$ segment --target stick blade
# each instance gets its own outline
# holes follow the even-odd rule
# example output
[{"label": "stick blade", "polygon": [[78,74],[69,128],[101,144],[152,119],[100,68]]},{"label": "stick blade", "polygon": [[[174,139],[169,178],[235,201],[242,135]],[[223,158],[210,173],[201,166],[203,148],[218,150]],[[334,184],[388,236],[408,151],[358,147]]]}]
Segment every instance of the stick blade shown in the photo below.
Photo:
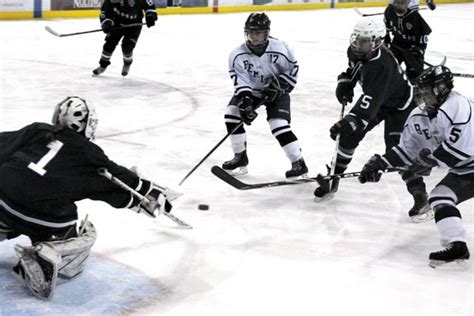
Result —
[{"label": "stick blade", "polygon": [[45,30],[51,34],[58,37],[61,37],[61,34],[58,33],[52,29],[48,26],[45,26]]},{"label": "stick blade", "polygon": [[247,186],[247,185],[231,175],[221,168],[217,166],[213,166],[211,169],[211,172],[220,179],[237,189],[241,190],[245,190]]}]

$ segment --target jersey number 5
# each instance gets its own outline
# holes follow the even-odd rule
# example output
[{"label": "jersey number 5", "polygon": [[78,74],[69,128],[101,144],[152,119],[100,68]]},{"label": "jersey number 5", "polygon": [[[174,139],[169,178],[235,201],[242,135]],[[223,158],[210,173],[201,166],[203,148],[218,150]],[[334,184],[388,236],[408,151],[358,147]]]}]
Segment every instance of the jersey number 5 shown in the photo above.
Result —
[{"label": "jersey number 5", "polygon": [[47,146],[50,150],[36,163],[31,162],[27,167],[31,169],[40,175],[42,176],[48,172],[44,169],[47,164],[56,156],[63,145],[63,143],[57,140],[50,142]]}]

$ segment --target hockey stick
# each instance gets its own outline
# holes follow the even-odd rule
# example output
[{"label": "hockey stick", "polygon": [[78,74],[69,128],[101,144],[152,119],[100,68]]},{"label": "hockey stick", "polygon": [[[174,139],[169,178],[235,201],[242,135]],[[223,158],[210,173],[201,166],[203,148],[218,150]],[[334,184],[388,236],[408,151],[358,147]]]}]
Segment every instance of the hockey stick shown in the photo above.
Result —
[{"label": "hockey stick", "polygon": [[[124,189],[130,192],[139,199],[147,203],[150,203],[150,200],[135,190],[130,187],[119,179],[114,176],[105,168],[99,168],[98,171],[99,175],[103,176],[119,186]],[[187,229],[192,229],[192,226],[191,226],[177,217],[170,213],[169,212],[163,211],[162,213],[181,227]]]},{"label": "hockey stick", "polygon": [[[456,77],[470,78],[474,78],[474,74],[458,73],[452,73],[453,76]],[[444,66],[446,62],[447,59],[446,56],[444,56],[442,62],[438,65],[440,65]],[[434,67],[434,65],[425,61],[424,60],[424,64],[430,67]]]},{"label": "hockey stick", "polygon": [[[354,172],[338,174],[323,176],[319,175],[315,177],[293,180],[286,180],[270,182],[259,183],[253,184],[244,183],[221,168],[217,166],[213,166],[211,169],[211,172],[220,179],[237,189],[242,190],[247,190],[283,186],[317,182],[322,179],[327,181],[336,178],[350,178],[359,176],[362,172]],[[406,170],[402,168],[388,168],[383,172],[392,172]]]},{"label": "hockey stick", "polygon": [[[103,31],[102,29],[98,29],[87,31],[78,32],[72,33],[61,34],[55,31],[51,28],[49,26],[45,26],[45,30],[51,34],[58,37],[63,37],[79,35],[85,34],[98,32],[102,32]],[[146,23],[135,23],[137,24],[132,24],[121,26],[118,27],[112,30],[112,32],[118,30],[134,27],[146,25]]]},{"label": "hockey stick", "polygon": [[[178,185],[180,185],[198,168],[215,150],[231,135],[245,123],[242,120],[237,126],[223,137],[206,155],[191,169],[179,183]],[[262,105],[267,101],[268,97],[264,97],[255,109],[255,110]]]},{"label": "hockey stick", "polygon": [[[375,16],[379,15],[383,15],[385,13],[383,12],[377,13],[365,14],[361,12],[358,8],[353,8],[355,12],[359,15],[363,17]],[[428,8],[422,7],[424,8],[419,8],[415,10],[421,11],[419,10],[425,10]]]}]

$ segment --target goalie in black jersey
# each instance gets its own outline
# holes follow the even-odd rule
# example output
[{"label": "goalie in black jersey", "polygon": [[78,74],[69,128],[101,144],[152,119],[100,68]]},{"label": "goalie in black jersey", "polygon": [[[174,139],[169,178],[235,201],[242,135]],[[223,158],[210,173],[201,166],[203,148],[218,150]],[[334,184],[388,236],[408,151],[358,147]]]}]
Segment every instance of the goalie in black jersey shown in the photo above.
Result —
[{"label": "goalie in black jersey", "polygon": [[[351,44],[348,50],[349,68],[338,76],[338,84],[336,90],[336,97],[341,104],[351,103],[354,96],[354,89],[356,82],[360,82],[363,92],[348,114],[330,128],[330,137],[335,140],[338,135],[340,135],[334,173],[343,173],[347,168],[358,145],[368,132],[384,120],[384,138],[386,151],[397,145],[406,119],[415,105],[413,98],[413,88],[391,52],[382,44],[387,30],[382,20],[374,18],[364,18],[357,23],[351,36]],[[429,210],[425,185],[421,176],[416,176],[409,172],[403,172],[402,177],[405,181],[408,190],[414,198],[414,205],[409,212],[410,217],[421,215]],[[331,193],[338,191],[339,179],[335,179],[330,188],[327,182],[319,179],[320,185],[314,192],[315,201],[319,201]]]},{"label": "goalie in black jersey", "polygon": [[147,28],[154,26],[157,19],[157,13],[153,0],[123,0],[119,1],[109,0],[104,0],[101,8],[100,19],[102,30],[106,35],[101,56],[99,63],[99,67],[93,70],[93,75],[99,75],[104,72],[109,65],[113,53],[120,40],[122,40],[123,66],[121,74],[127,77],[133,60],[133,51],[136,45],[142,29],[141,25],[130,27],[125,26],[135,24],[141,24],[144,16],[145,16]]},{"label": "goalie in black jersey", "polygon": [[[159,188],[151,182],[141,178],[131,171],[109,160],[101,148],[92,142],[96,130],[97,120],[94,108],[84,100],[78,97],[68,97],[56,106],[52,125],[44,123],[33,123],[15,131],[0,133],[0,227],[0,241],[15,238],[20,235],[27,235],[33,243],[31,247],[15,246],[20,259],[14,270],[24,282],[26,286],[35,296],[48,300],[53,294],[58,277],[66,279],[72,278],[81,273],[90,250],[96,239],[96,231],[90,221],[84,220],[78,231],[77,226],[78,217],[76,201],[87,199],[104,201],[116,208],[129,208],[153,217],[159,211],[170,212],[172,207],[167,197],[167,189]],[[148,198],[147,202],[141,201],[125,190],[98,174],[98,168],[105,168],[116,177]]]},{"label": "goalie in black jersey", "polygon": [[388,5],[384,13],[384,21],[387,28],[388,32],[385,38],[385,43],[392,51],[400,64],[405,63],[406,73],[409,79],[413,81],[420,75],[424,68],[424,57],[428,41],[428,36],[432,31],[429,26],[420,14],[418,10],[409,8],[409,0],[394,0],[393,3]]}]

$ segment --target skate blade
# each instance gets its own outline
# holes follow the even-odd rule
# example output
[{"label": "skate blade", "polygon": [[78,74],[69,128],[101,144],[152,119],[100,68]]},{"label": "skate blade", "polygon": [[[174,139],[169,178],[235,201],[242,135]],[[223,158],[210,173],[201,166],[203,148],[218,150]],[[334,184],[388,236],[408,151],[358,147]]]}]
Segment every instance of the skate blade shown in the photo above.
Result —
[{"label": "skate blade", "polygon": [[247,166],[243,166],[245,167],[239,167],[235,169],[231,170],[224,170],[228,173],[233,176],[239,176],[243,175],[248,174],[248,171]]},{"label": "skate blade", "polygon": [[317,197],[315,196],[313,200],[314,202],[318,203],[331,200],[334,199],[335,195],[335,193],[333,192],[331,192],[326,194],[322,197]]},{"label": "skate blade", "polygon": [[410,217],[411,221],[415,223],[420,223],[429,221],[433,220],[434,216],[434,214],[433,210],[429,209],[427,212]]},{"label": "skate blade", "polygon": [[459,270],[461,271],[466,270],[470,268],[470,261],[467,259],[459,259],[453,261],[447,262],[439,260],[430,260],[429,265],[431,268],[439,270]]},{"label": "skate blade", "polygon": [[304,179],[308,179],[308,177],[307,173],[294,177],[290,177],[286,179],[290,181]]}]

